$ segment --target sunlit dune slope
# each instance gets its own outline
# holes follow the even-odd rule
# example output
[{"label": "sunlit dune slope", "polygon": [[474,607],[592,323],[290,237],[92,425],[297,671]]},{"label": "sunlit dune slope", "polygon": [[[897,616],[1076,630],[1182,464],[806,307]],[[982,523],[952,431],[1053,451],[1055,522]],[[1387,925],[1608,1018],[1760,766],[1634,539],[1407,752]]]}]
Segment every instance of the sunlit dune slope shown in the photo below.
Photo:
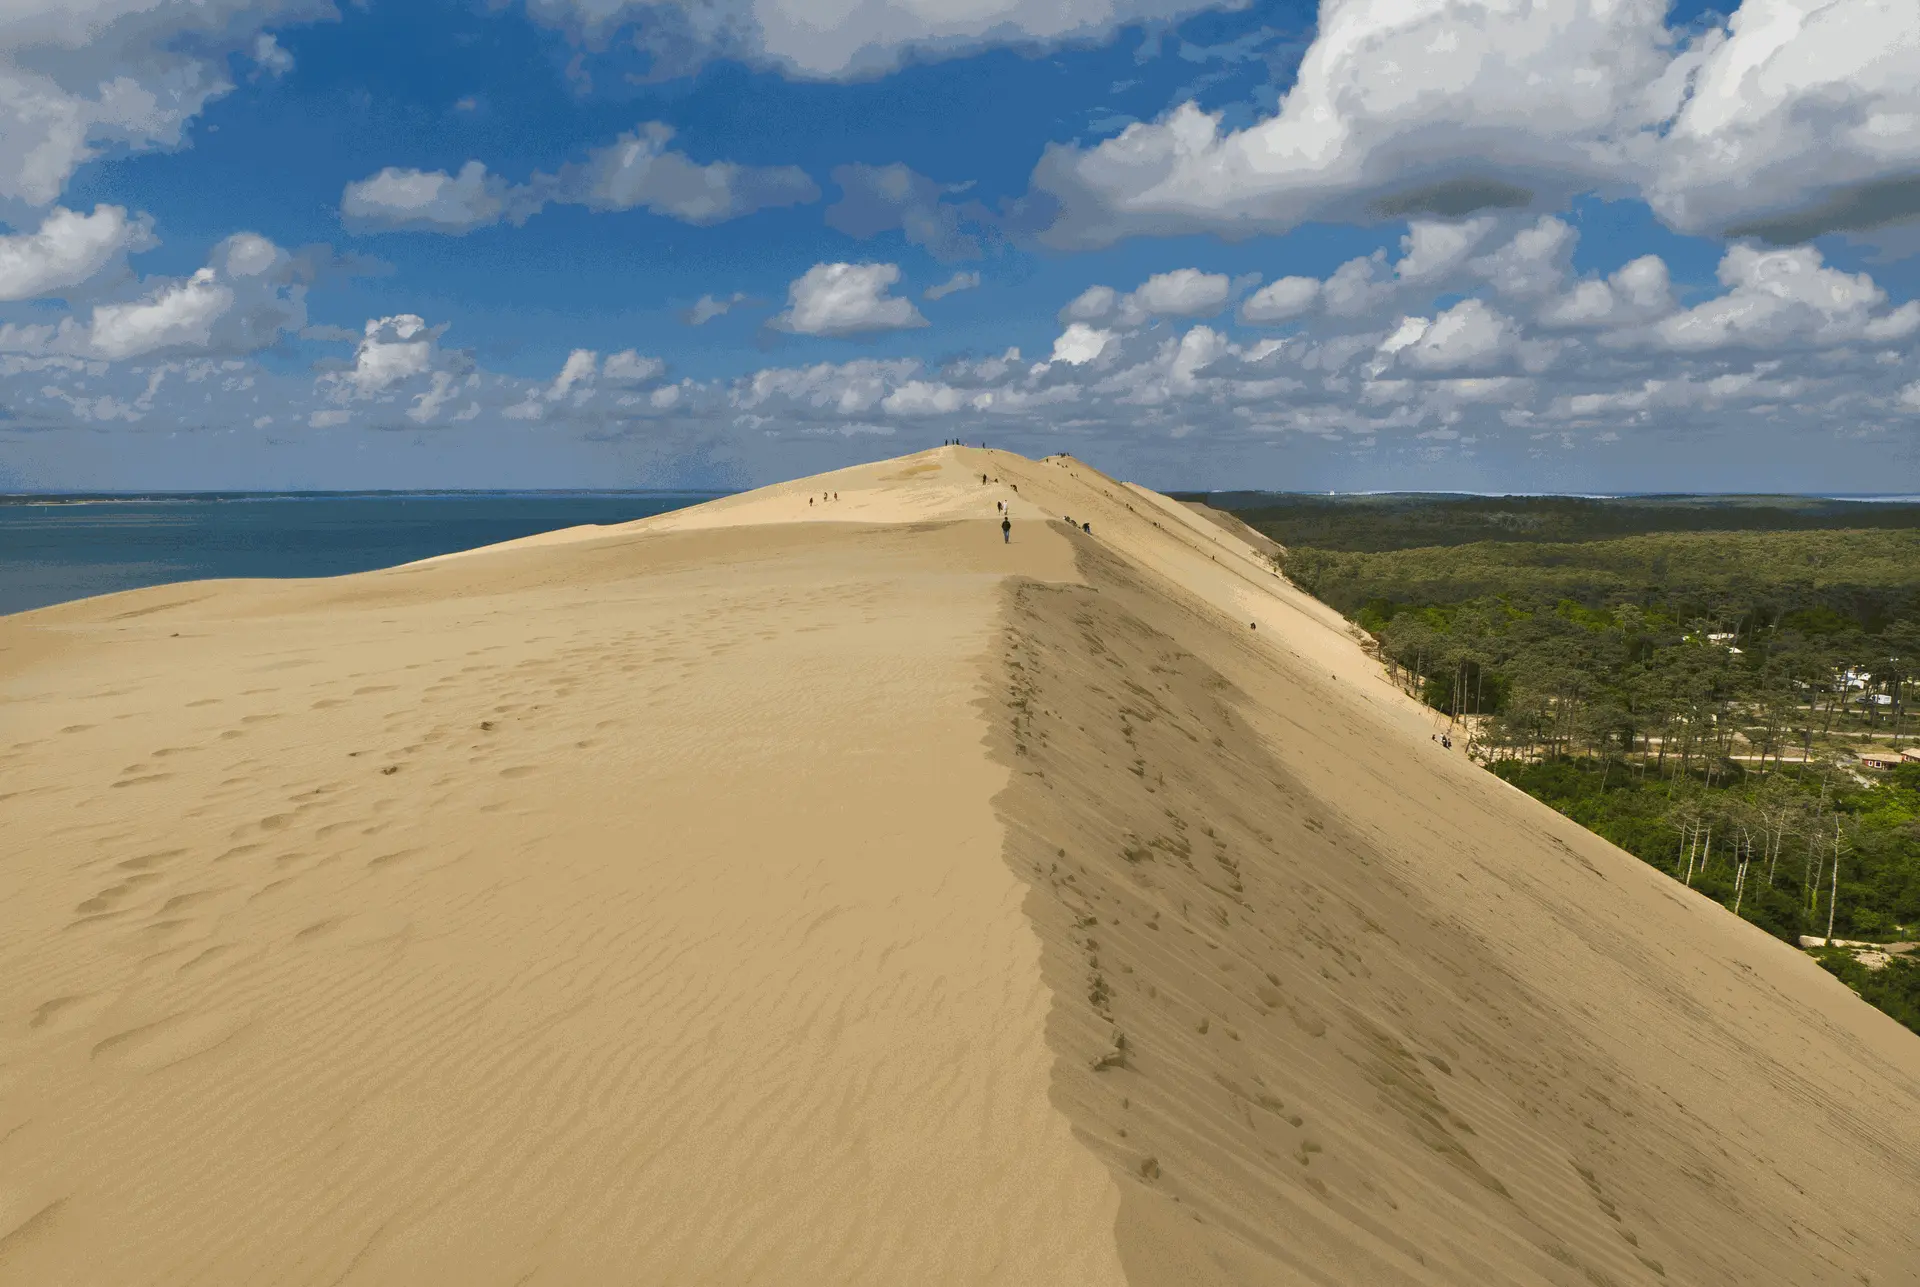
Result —
[{"label": "sunlit dune slope", "polygon": [[1920,1042],[1805,960],[1437,746],[1426,715],[1386,683],[1334,613],[1288,587],[1233,527],[1068,459],[947,448],[744,494],[617,528],[581,528],[354,578],[171,585],[0,619],[0,863],[0,1283],[1920,1283]]}]

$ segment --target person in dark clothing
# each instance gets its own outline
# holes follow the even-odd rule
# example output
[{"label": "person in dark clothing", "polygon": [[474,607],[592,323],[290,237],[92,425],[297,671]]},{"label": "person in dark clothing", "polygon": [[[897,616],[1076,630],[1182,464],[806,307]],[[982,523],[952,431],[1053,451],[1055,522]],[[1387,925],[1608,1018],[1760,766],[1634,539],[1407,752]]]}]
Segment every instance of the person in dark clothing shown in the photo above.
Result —
[{"label": "person in dark clothing", "polygon": [[1091,530],[1090,521],[1082,524],[1083,533],[1090,534]]},{"label": "person in dark clothing", "polygon": [[1003,543],[1010,543],[1010,527],[1011,529],[1010,517],[1003,517],[1001,525],[1001,529],[1003,534]]}]

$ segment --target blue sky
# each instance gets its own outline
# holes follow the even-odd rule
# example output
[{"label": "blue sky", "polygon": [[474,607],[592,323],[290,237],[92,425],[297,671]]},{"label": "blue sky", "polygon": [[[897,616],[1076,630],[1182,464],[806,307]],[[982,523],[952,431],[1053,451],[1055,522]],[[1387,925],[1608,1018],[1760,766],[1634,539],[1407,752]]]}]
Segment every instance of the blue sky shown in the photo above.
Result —
[{"label": "blue sky", "polygon": [[370,0],[25,0],[0,23],[0,484],[3,488],[745,485],[964,437],[1037,453],[1062,449],[1159,486],[1332,488],[1913,490],[1920,487],[1919,247],[1920,14],[1863,0],[1750,0],[1731,13],[1638,0],[1461,0],[1214,6],[1183,0],[870,4],[854,13],[810,1]]}]

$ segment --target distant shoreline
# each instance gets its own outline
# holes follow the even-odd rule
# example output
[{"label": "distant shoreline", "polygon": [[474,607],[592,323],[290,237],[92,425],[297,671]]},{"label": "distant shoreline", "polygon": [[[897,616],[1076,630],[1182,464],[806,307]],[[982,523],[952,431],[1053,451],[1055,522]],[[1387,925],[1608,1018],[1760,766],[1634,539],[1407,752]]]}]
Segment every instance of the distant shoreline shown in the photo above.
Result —
[{"label": "distant shoreline", "polygon": [[0,493],[0,505],[27,505],[31,506],[130,503],[199,503],[364,499],[495,499],[614,499],[630,497],[689,497],[712,498],[734,494],[732,490],[658,488],[654,489],[520,489],[498,490],[452,489],[301,491],[225,491],[53,492]]},{"label": "distant shoreline", "polygon": [[710,501],[727,493],[707,491],[624,491],[508,492],[415,491],[363,492],[40,493],[0,497],[0,543],[9,553],[0,567],[0,615],[160,584],[215,579],[326,577],[375,570],[564,528],[622,523]]}]

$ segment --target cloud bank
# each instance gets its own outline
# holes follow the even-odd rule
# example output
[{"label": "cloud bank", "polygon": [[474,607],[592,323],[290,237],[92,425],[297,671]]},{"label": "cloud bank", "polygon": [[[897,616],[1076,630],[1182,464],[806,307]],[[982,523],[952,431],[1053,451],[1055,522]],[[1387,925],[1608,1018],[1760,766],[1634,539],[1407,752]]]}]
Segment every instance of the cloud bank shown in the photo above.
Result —
[{"label": "cloud bank", "polygon": [[461,234],[504,222],[520,225],[548,204],[572,204],[603,212],[639,209],[698,226],[717,224],[768,208],[810,203],[819,199],[819,187],[798,167],[746,167],[723,161],[700,164],[669,146],[676,132],[666,124],[652,121],[591,152],[584,163],[565,166],[555,175],[536,173],[528,183],[515,185],[492,173],[479,160],[470,160],[456,173],[389,167],[346,186],[341,201],[342,217],[361,230],[409,230]]},{"label": "cloud bank", "polygon": [[1135,235],[1276,233],[1312,220],[1354,221],[1558,205],[1581,190],[1637,194],[1675,229],[1792,242],[1834,231],[1868,232],[1920,217],[1920,75],[1920,6],[1816,0],[1746,0],[1726,23],[1694,34],[1666,28],[1667,0],[1561,0],[1552,4],[1511,4],[1501,0],[1323,0],[1318,33],[1274,114],[1241,130],[1190,101],[1097,145],[1054,144],[1034,170],[1033,188],[1059,211],[1042,239],[1060,249],[1102,246]]}]

